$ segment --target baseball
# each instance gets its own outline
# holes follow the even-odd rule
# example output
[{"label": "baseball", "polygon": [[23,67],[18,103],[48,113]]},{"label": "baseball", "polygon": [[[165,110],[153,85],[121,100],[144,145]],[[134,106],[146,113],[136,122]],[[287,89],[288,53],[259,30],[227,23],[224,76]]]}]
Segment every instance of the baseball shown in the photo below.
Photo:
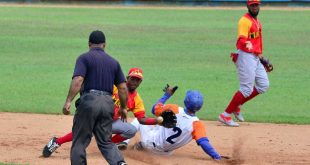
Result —
[{"label": "baseball", "polygon": [[162,119],[164,118],[160,116],[158,118],[157,116],[157,121],[160,125],[162,123],[164,119]]}]

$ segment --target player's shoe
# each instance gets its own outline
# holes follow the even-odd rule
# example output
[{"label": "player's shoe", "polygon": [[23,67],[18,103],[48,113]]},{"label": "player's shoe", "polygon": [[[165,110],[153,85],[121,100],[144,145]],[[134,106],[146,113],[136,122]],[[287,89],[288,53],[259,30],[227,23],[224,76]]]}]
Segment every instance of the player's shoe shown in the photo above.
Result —
[{"label": "player's shoe", "polygon": [[58,138],[54,137],[53,137],[44,148],[43,151],[43,155],[44,157],[48,157],[61,145],[57,144],[56,139]]},{"label": "player's shoe", "polygon": [[245,120],[241,112],[235,112],[233,113],[236,119],[241,122],[244,122]]},{"label": "player's shoe", "polygon": [[220,114],[219,117],[219,121],[223,123],[228,126],[234,127],[238,127],[239,125],[239,124],[233,121],[231,116],[227,117],[226,117],[222,114]]},{"label": "player's shoe", "polygon": [[141,142],[136,142],[138,143],[135,143],[134,147],[133,145],[134,150],[138,150],[139,151],[144,150],[143,146]]},{"label": "player's shoe", "polygon": [[117,143],[116,146],[117,146],[119,150],[126,150],[128,145],[126,142],[119,142],[121,143]]}]

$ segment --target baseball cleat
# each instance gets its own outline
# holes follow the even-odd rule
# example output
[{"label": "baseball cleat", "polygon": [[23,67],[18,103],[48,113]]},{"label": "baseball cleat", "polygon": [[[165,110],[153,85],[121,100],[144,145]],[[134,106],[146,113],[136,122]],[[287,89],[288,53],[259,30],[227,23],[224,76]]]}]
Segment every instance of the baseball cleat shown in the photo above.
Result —
[{"label": "baseball cleat", "polygon": [[44,157],[48,157],[61,145],[57,144],[56,139],[58,138],[54,137],[53,137],[44,148],[43,151],[43,155]]},{"label": "baseball cleat", "polygon": [[126,150],[128,145],[126,142],[119,142],[121,143],[117,143],[116,145],[118,148],[118,149],[122,151],[122,150]]},{"label": "baseball cleat", "polygon": [[139,142],[135,143],[134,147],[133,145],[134,150],[136,150],[140,151],[144,150],[142,143],[143,142]]},{"label": "baseball cleat", "polygon": [[239,125],[239,124],[233,121],[231,117],[232,116],[226,117],[222,114],[220,114],[219,117],[219,121],[223,123],[228,126],[234,127],[238,127]]},{"label": "baseball cleat", "polygon": [[241,112],[237,113],[239,112],[235,112],[233,113],[236,119],[241,122],[244,122],[245,120]]}]

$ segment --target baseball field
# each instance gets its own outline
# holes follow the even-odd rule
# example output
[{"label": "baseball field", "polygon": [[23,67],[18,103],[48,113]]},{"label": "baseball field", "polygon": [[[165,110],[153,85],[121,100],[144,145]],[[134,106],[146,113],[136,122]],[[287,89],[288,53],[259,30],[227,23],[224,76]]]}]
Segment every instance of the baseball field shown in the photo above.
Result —
[{"label": "baseball field", "polygon": [[[65,5],[49,4],[38,5],[0,4],[0,76],[0,164],[70,164],[70,144],[65,144],[48,159],[41,157],[42,149],[52,136],[60,136],[70,131],[72,124],[72,116],[61,115],[61,111],[70,83],[76,57],[88,49],[88,36],[91,31],[98,29],[105,32],[107,39],[107,52],[119,60],[125,73],[132,67],[142,67],[145,78],[138,90],[144,101],[148,114],[151,107],[162,94],[162,89],[167,83],[180,86],[178,91],[168,102],[182,105],[185,92],[189,89],[201,90],[205,97],[204,108],[197,115],[206,121],[207,133],[211,143],[220,154],[231,158],[218,162],[213,161],[193,142],[178,150],[170,157],[162,157],[130,149],[124,152],[125,158],[129,164],[161,164],[165,165],[186,164],[310,164],[310,113],[309,109],[310,101],[310,55],[310,8],[295,7],[275,8],[262,6],[259,17],[263,25],[264,56],[268,57],[274,65],[274,71],[269,74],[270,88],[268,92],[256,98],[242,107],[247,123],[241,123],[240,128],[228,128],[216,121],[219,114],[224,110],[238,86],[237,76],[234,64],[230,61],[229,54],[235,50],[237,21],[246,11],[246,7],[169,7],[161,6],[157,7],[143,6]],[[88,149],[88,164],[106,164],[94,141]]]}]

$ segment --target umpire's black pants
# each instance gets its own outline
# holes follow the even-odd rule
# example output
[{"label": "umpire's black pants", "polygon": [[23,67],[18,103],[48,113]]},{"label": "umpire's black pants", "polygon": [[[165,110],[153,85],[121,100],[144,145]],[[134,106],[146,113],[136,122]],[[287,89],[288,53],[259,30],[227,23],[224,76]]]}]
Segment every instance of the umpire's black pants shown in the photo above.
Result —
[{"label": "umpire's black pants", "polygon": [[114,111],[114,104],[111,96],[107,95],[103,95],[92,93],[86,93],[81,96],[81,100],[80,104],[77,109],[74,117],[72,130],[73,134],[73,138],[71,150],[71,165],[87,165],[86,154],[86,149],[90,142],[93,134],[94,134],[97,142],[98,147],[104,157],[110,165],[116,165],[125,160],[122,155],[114,143],[111,142],[112,130],[112,126]]}]

